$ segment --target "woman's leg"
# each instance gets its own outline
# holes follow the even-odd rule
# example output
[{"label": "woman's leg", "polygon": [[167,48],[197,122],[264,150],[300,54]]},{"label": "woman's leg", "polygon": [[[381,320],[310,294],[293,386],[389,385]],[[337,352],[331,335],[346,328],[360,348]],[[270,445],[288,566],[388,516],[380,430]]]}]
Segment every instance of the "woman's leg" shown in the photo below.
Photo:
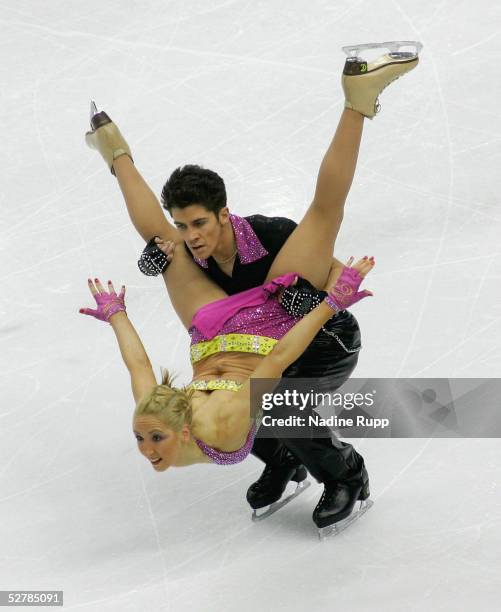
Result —
[{"label": "woman's leg", "polygon": [[165,285],[175,311],[186,329],[190,327],[192,319],[197,310],[209,303],[227,297],[226,292],[214,283],[193,260],[187,253],[183,242],[175,246],[175,253],[170,263],[163,274]]},{"label": "woman's leg", "polygon": [[177,243],[182,240],[176,228],[169,223],[158,200],[131,160],[127,155],[122,155],[113,161],[113,168],[125,201],[131,221],[138,232],[147,243],[155,234],[166,240],[170,240]]},{"label": "woman's leg", "polygon": [[213,282],[206,275],[186,252],[183,241],[176,228],[168,222],[156,197],[140,174],[131,160],[127,155],[122,155],[113,162],[113,167],[126,203],[129,215],[136,229],[147,242],[155,235],[177,244],[175,251],[175,255],[163,275],[166,286],[174,309],[185,327],[189,328],[193,316],[198,309],[208,303],[224,298],[227,294]]},{"label": "woman's leg", "polygon": [[275,259],[267,276],[267,280],[289,272],[296,272],[307,279],[318,288],[324,287],[330,271],[335,240],[343,218],[344,204],[352,182],[356,166],[363,127],[364,116],[354,110],[344,109],[334,137],[323,159],[318,176],[314,199],[302,220],[283,246]]}]

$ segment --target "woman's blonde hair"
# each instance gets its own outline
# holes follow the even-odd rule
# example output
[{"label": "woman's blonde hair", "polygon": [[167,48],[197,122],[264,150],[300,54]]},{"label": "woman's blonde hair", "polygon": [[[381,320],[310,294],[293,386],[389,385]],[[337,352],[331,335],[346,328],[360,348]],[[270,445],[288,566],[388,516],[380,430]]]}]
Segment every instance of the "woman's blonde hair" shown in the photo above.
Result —
[{"label": "woman's blonde hair", "polygon": [[140,401],[137,405],[134,412],[134,418],[141,415],[151,415],[157,417],[171,429],[177,432],[181,430],[184,424],[191,426],[192,420],[192,408],[191,401],[192,391],[189,391],[184,388],[177,388],[172,386],[174,378],[167,370],[162,369],[162,383],[156,386],[145,396]]}]

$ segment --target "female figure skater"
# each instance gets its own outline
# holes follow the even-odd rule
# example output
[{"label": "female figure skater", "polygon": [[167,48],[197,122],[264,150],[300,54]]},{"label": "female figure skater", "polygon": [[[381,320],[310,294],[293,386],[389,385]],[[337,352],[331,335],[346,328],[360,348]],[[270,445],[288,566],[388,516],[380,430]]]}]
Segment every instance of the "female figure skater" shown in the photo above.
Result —
[{"label": "female figure skater", "polygon": [[[130,373],[136,408],[134,414],[134,430],[140,450],[158,471],[205,462],[228,464],[240,462],[249,454],[256,431],[250,395],[250,380],[255,379],[279,379],[283,371],[303,352],[322,325],[336,313],[345,309],[372,293],[358,290],[362,280],[375,264],[374,259],[365,257],[352,267],[346,267],[338,279],[323,302],[302,319],[289,315],[279,302],[279,291],[295,282],[297,275],[290,273],[276,278],[263,286],[203,304],[194,315],[189,330],[192,339],[191,354],[193,366],[193,380],[184,390],[172,387],[168,374],[164,374],[162,384],[158,386],[148,356],[137,333],[126,314],[124,285],[118,296],[110,280],[106,291],[98,279],[88,281],[89,288],[96,301],[97,309],[82,308],[79,312],[110,323],[115,333],[123,359]],[[182,248],[171,259],[169,280],[192,269],[198,279],[192,277],[189,288],[202,302],[204,293],[213,298],[212,282],[204,277]],[[179,282],[172,292],[185,291]]]}]

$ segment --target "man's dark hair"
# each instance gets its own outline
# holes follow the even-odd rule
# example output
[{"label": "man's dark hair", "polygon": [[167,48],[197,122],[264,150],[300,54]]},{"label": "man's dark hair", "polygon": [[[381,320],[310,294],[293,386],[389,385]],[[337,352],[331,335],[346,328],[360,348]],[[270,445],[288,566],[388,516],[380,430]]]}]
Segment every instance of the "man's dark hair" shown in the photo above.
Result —
[{"label": "man's dark hair", "polygon": [[174,170],[162,189],[161,198],[162,206],[171,213],[173,208],[183,208],[195,204],[202,205],[217,216],[220,210],[226,206],[226,192],[223,179],[215,172],[197,165],[185,165]]}]

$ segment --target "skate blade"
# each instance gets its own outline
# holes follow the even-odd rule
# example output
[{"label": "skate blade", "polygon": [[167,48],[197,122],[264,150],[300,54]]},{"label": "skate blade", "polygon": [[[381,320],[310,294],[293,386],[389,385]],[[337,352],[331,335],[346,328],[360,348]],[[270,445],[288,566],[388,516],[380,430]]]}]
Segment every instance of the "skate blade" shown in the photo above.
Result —
[{"label": "skate blade", "polygon": [[98,114],[99,111],[98,110],[95,101],[91,100],[90,105],[90,119],[91,121],[94,116],[94,115]]},{"label": "skate blade", "polygon": [[336,536],[359,518],[373,506],[374,502],[369,499],[360,502],[359,510],[354,510],[350,516],[336,523],[319,529],[318,532],[320,541],[332,536]]},{"label": "skate blade", "polygon": [[311,484],[308,480],[303,480],[297,484],[295,491],[286,497],[275,502],[270,505],[267,510],[258,514],[259,510],[263,509],[254,510],[251,518],[253,522],[257,522],[262,520],[270,516],[276,512],[306,490]]},{"label": "skate blade", "polygon": [[[398,59],[410,59],[418,56],[424,45],[418,41],[389,41],[389,42],[360,44],[345,46],[341,48],[349,58],[358,58],[361,51],[376,49],[387,49],[391,58]],[[411,50],[401,51],[401,49],[411,47]]]}]

